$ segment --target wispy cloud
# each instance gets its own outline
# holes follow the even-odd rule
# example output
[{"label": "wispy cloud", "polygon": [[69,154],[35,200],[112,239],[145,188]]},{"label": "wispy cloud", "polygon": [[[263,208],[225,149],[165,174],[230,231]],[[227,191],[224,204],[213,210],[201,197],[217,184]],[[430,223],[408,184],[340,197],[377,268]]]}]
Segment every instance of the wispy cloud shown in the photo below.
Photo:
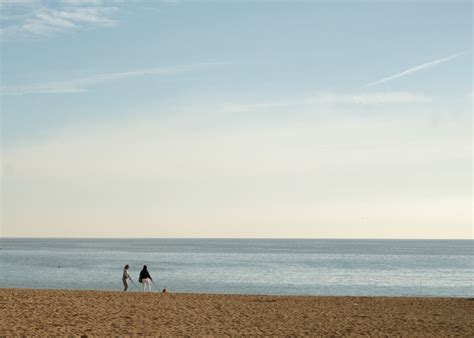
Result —
[{"label": "wispy cloud", "polygon": [[282,107],[286,107],[291,105],[291,103],[285,102],[277,103],[279,102],[261,102],[259,103],[250,103],[236,104],[236,103],[224,105],[222,110],[225,112],[234,113],[238,113],[240,112],[245,113],[255,111],[260,111],[265,110]]},{"label": "wispy cloud", "polygon": [[306,97],[289,101],[278,101],[274,102],[270,101],[247,103],[237,103],[227,104],[222,107],[222,112],[235,113],[247,113],[273,111],[283,109],[290,107],[292,108],[299,107],[321,105],[325,106],[336,105],[356,105],[360,106],[369,105],[408,104],[433,102],[432,98],[423,94],[411,92],[360,92],[354,93],[331,91],[322,91]]},{"label": "wispy cloud", "polygon": [[323,92],[322,92],[306,98],[304,103],[311,104],[357,104],[364,105],[387,104],[397,104],[410,103],[429,102],[433,100],[430,97],[420,94],[408,92],[378,92],[356,93]]},{"label": "wispy cloud", "polygon": [[34,0],[0,0],[0,5],[5,6],[22,5],[29,5],[33,4]]},{"label": "wispy cloud", "polygon": [[147,76],[152,76],[184,72],[196,70],[203,67],[224,64],[216,62],[214,63],[204,63],[184,65],[168,67],[162,67],[148,68],[128,71],[109,73],[97,74],[87,77],[63,81],[58,81],[44,82],[29,84],[0,86],[0,95],[15,95],[38,94],[77,93],[86,91],[88,88],[101,83],[116,81],[128,78]]},{"label": "wispy cloud", "polygon": [[435,60],[428,62],[422,64],[408,69],[391,76],[386,77],[370,83],[363,87],[369,87],[390,81],[394,79],[410,75],[412,74],[428,68],[434,67],[440,64],[451,60],[460,56],[465,53],[458,53],[450,56]]}]

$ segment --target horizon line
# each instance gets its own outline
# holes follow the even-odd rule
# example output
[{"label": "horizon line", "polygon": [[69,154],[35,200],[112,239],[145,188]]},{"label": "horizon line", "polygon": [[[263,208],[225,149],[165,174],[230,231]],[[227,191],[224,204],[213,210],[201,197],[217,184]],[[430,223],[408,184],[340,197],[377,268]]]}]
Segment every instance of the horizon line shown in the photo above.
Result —
[{"label": "horizon line", "polygon": [[5,237],[1,236],[0,239],[210,239],[235,240],[240,239],[244,240],[248,239],[275,240],[345,240],[474,240],[474,238],[432,238],[426,237],[406,238],[392,237],[394,238],[383,237],[379,238],[361,237],[352,238],[348,237],[33,237],[13,236]]}]

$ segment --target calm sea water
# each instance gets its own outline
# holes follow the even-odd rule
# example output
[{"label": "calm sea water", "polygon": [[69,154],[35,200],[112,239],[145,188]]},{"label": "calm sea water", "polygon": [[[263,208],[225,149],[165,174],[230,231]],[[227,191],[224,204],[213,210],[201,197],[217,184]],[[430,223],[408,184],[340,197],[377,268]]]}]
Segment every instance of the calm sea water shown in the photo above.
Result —
[{"label": "calm sea water", "polygon": [[123,265],[129,263],[132,277],[136,282],[142,264],[147,264],[151,274],[160,289],[165,286],[172,292],[193,292],[259,294],[333,295],[444,296],[473,297],[474,261],[473,241],[429,240],[375,240],[215,239],[5,239],[1,239],[1,268],[0,287],[121,290],[122,286],[121,279]]}]

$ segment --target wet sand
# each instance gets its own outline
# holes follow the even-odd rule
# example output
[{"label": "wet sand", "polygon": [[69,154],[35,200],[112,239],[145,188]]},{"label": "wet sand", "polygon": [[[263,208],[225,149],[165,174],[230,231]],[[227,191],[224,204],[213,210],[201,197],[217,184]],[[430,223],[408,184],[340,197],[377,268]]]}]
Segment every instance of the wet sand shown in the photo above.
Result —
[{"label": "wet sand", "polygon": [[63,336],[145,335],[149,336],[162,335],[265,335],[358,336],[362,335],[379,336],[435,337],[457,336],[474,337],[474,300],[457,298],[365,297],[271,296],[192,294],[84,291],[13,289],[0,289],[0,336],[20,335]]}]

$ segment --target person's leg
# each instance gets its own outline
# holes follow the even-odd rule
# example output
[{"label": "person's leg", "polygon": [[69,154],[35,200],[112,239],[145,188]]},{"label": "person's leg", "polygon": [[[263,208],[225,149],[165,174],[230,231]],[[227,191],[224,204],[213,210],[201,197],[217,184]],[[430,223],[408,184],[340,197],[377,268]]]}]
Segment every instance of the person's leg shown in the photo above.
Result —
[{"label": "person's leg", "polygon": [[146,279],[143,279],[142,282],[142,291],[145,292]]},{"label": "person's leg", "polygon": [[125,279],[123,279],[124,289],[123,291],[127,291],[128,287],[128,281]]},{"label": "person's leg", "polygon": [[147,291],[149,292],[151,290],[150,285],[150,279],[147,278],[146,281]]}]

